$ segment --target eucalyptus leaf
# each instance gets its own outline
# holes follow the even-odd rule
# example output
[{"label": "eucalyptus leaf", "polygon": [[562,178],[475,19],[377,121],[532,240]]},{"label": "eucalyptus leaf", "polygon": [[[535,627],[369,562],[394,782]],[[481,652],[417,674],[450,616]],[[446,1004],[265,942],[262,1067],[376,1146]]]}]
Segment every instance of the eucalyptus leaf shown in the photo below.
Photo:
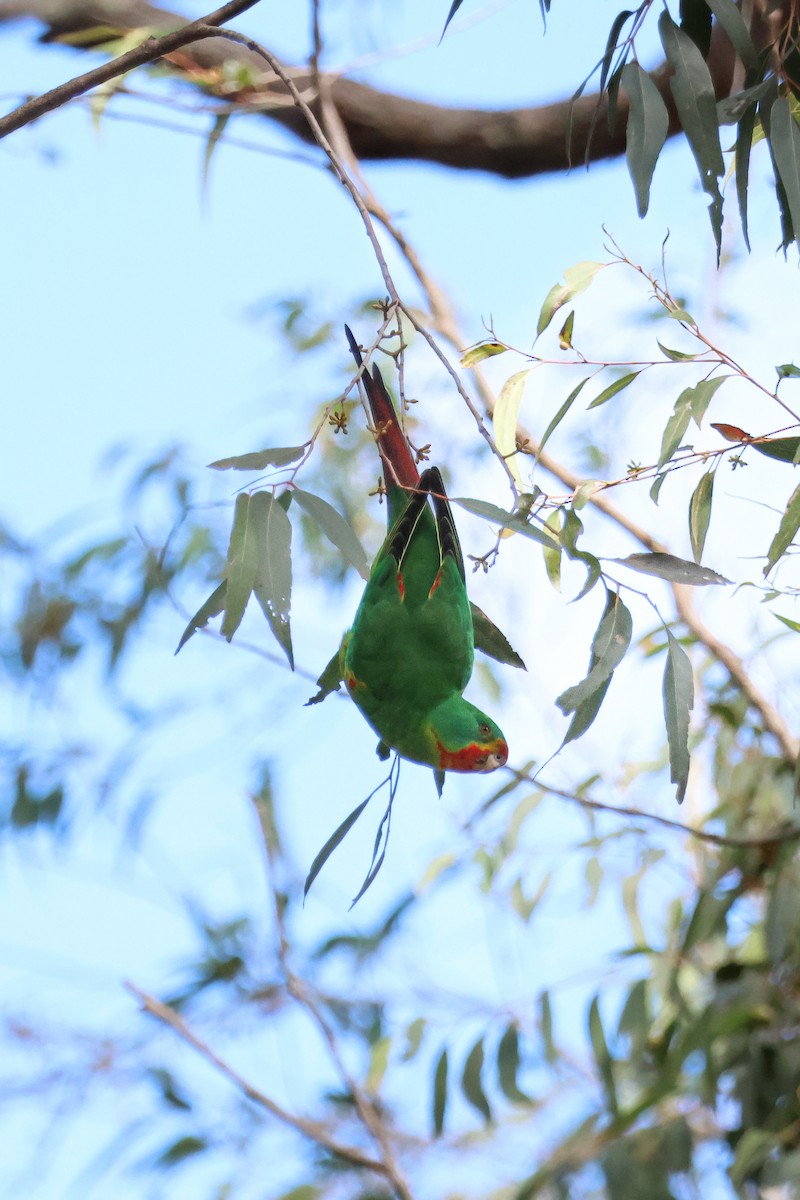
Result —
[{"label": "eucalyptus leaf", "polygon": [[287,465],[299,459],[305,451],[305,446],[270,449],[224,458],[208,464],[210,468],[218,470],[232,469],[239,470],[262,470],[269,466],[282,466]]},{"label": "eucalyptus leaf", "polygon": [[643,218],[648,210],[650,188],[655,166],[667,136],[669,127],[668,112],[661,95],[650,75],[635,61],[622,67],[621,84],[628,96],[630,108],[626,130],[626,160],[636,196],[638,215]]},{"label": "eucalyptus leaf", "polygon": [[329,838],[315,857],[307,875],[304,885],[304,898],[306,897],[314,881],[327,860],[349,831],[363,812],[372,797],[370,796],[359,804],[337,828]]},{"label": "eucalyptus leaf", "polygon": [[544,532],[540,527],[529,522],[521,514],[508,512],[489,502],[468,498],[451,498],[451,503],[456,504],[471,513],[501,527],[521,534],[543,545],[550,546],[557,545],[557,541],[554,535]]},{"label": "eucalyptus leaf", "polygon": [[591,652],[590,669],[584,680],[564,691],[556,700],[557,706],[566,714],[575,711],[607,682],[629,647],[632,634],[632,620],[629,612],[619,595],[607,591],[606,606],[593,640]]},{"label": "eucalyptus leaf", "polygon": [[293,670],[294,665],[289,618],[292,580],[291,553],[292,528],[283,506],[268,492],[258,492],[252,499],[255,509],[256,525],[259,533],[257,573],[253,586],[253,590],[277,641],[284,651]]},{"label": "eucalyptus leaf", "polygon": [[600,406],[627,387],[636,379],[641,372],[639,371],[634,371],[625,374],[615,380],[596,396],[587,407],[587,411]]},{"label": "eucalyptus leaf", "polygon": [[589,261],[583,261],[567,269],[564,273],[565,284],[557,283],[550,289],[541,309],[537,325],[537,337],[545,330],[559,308],[587,289],[598,272],[608,264]]},{"label": "eucalyptus leaf", "polygon": [[182,635],[174,654],[177,654],[195,632],[200,628],[204,627],[211,618],[224,611],[227,587],[227,581],[223,580],[189,621]]},{"label": "eucalyptus leaf", "polygon": [[492,1118],[491,1108],[482,1083],[482,1073],[484,1058],[484,1038],[480,1037],[475,1043],[469,1053],[465,1062],[461,1080],[461,1088],[465,1098],[484,1118],[487,1124],[491,1122]]},{"label": "eucalyptus leaf", "polygon": [[796,238],[800,233],[800,131],[793,117],[788,98],[780,95],[772,104],[769,121],[769,141],[776,166],[784,189],[794,231]]},{"label": "eucalyptus leaf", "polygon": [[441,1136],[444,1126],[447,1098],[448,1066],[448,1052],[445,1047],[438,1058],[434,1074],[433,1097],[432,1109],[433,1113],[433,1129],[435,1138]]},{"label": "eucalyptus leaf", "polygon": [[259,573],[260,550],[259,539],[264,533],[258,519],[258,507],[255,503],[257,495],[271,499],[266,492],[253,494],[241,493],[236,499],[233,522],[227,555],[224,615],[221,630],[224,637],[230,642],[242,619],[246,607]]},{"label": "eucalyptus leaf", "polygon": [[466,350],[462,355],[460,361],[460,365],[467,370],[473,367],[486,359],[506,352],[507,346],[494,342],[483,342]]},{"label": "eucalyptus leaf", "polygon": [[503,386],[497,399],[493,415],[495,442],[498,450],[507,464],[520,490],[524,490],[517,454],[516,432],[520,405],[523,397],[526,382],[532,367],[513,374]]},{"label": "eucalyptus leaf", "polygon": [[530,1097],[519,1088],[517,1079],[520,1064],[519,1043],[519,1030],[515,1024],[511,1023],[507,1027],[498,1045],[497,1054],[498,1082],[503,1093],[511,1103],[529,1105],[533,1102]]},{"label": "eucalyptus leaf", "polygon": [[503,633],[477,605],[471,601],[470,605],[473,621],[473,631],[475,648],[496,661],[519,669],[526,670],[525,664],[519,655],[512,647]]},{"label": "eucalyptus leaf", "polygon": [[767,563],[763,572],[765,576],[769,573],[791,544],[800,527],[800,485],[798,485],[789,500],[780,522],[779,528],[770,545],[767,557]]},{"label": "eucalyptus leaf", "polygon": [[618,563],[635,571],[676,583],[694,586],[702,586],[728,584],[732,582],[718,573],[695,562],[683,559],[673,555],[660,552],[644,552],[632,554],[624,558],[617,558],[606,560]]},{"label": "eucalyptus leaf", "polygon": [[710,521],[715,473],[712,468],[703,474],[690,500],[689,513],[689,528],[693,554],[696,563],[700,563]]},{"label": "eucalyptus leaf", "polygon": [[340,551],[347,562],[352,565],[363,579],[368,580],[370,572],[366,554],[358,538],[350,526],[337,510],[322,498],[311,493],[295,488],[292,493],[294,500],[316,523],[325,535]]},{"label": "eucalyptus leaf", "polygon": [[677,785],[677,799],[679,804],[683,801],[688,780],[690,761],[688,746],[689,716],[694,703],[694,686],[691,662],[675,637],[667,629],[667,659],[663,682],[663,701],[669,751],[671,781]]}]

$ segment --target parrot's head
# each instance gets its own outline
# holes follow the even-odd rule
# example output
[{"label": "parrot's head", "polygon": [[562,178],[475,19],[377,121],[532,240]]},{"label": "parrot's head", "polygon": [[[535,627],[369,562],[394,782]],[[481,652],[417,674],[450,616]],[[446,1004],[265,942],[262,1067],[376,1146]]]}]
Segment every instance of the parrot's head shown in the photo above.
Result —
[{"label": "parrot's head", "polygon": [[488,773],[506,764],[508,756],[508,747],[502,732],[493,720],[476,707],[459,696],[442,703],[432,710],[430,717],[430,728],[436,742],[439,769],[447,771]]}]

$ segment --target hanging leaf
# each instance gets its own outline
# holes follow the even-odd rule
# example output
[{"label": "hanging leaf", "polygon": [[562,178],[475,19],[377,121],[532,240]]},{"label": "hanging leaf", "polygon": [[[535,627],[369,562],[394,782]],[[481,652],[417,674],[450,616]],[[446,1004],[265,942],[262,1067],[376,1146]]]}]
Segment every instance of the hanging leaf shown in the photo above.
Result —
[{"label": "hanging leaf", "polygon": [[[561,591],[561,546],[543,547],[543,556],[548,577],[555,590]],[[553,511],[545,522],[546,527],[559,537],[559,542],[563,521],[563,513],[561,509]]]},{"label": "hanging leaf", "polygon": [[555,415],[547,427],[539,443],[534,460],[534,467],[538,462],[544,448],[550,437],[567,413],[589,379],[585,379],[580,381],[576,387],[572,390]]},{"label": "hanging leaf", "polygon": [[800,527],[800,484],[792,494],[780,522],[779,528],[772,541],[768,550],[767,563],[763,571],[766,577],[791,544]]},{"label": "hanging leaf", "polygon": [[710,521],[715,471],[711,469],[703,474],[691,498],[689,509],[689,526],[691,543],[695,562],[700,563]]},{"label": "hanging leaf", "polygon": [[722,198],[717,179],[725,173],[720,144],[713,81],[702,55],[690,37],[676,26],[669,13],[665,9],[659,16],[658,27],[665,54],[674,74],[670,81],[670,86],[684,131],[697,164],[703,189],[710,198],[709,214],[719,257],[722,229]]},{"label": "hanging leaf", "polygon": [[451,498],[451,503],[459,505],[467,511],[505,529],[521,534],[543,545],[551,546],[556,544],[554,536],[543,531],[540,527],[529,522],[520,514],[510,513],[488,502],[467,498]]},{"label": "hanging leaf", "polygon": [[792,115],[790,104],[787,97],[781,96],[772,103],[769,121],[769,139],[772,152],[785,192],[795,236],[800,236],[800,131]]},{"label": "hanging leaf", "polygon": [[503,664],[526,670],[524,662],[510,644],[505,636],[477,605],[471,601],[470,605],[473,621],[474,646],[484,654]]},{"label": "hanging leaf", "polygon": [[448,1063],[448,1053],[446,1047],[441,1053],[437,1061],[434,1075],[433,1096],[433,1126],[434,1136],[439,1137],[443,1133],[447,1098]]},{"label": "hanging leaf", "polygon": [[336,829],[315,857],[310,868],[305,881],[303,894],[305,899],[314,881],[327,860],[349,831],[363,812],[372,797],[371,795],[365,800],[361,802]]},{"label": "hanging leaf", "polygon": [[615,380],[602,391],[587,407],[587,411],[600,406],[627,387],[636,379],[641,372],[635,371],[626,374]]},{"label": "hanging leaf", "polygon": [[688,389],[690,396],[689,400],[692,418],[699,429],[711,400],[721,386],[729,376],[718,376],[714,378],[702,380],[692,388]]},{"label": "hanging leaf", "polygon": [[607,590],[605,609],[592,643],[590,669],[585,679],[578,684],[565,690],[555,701],[565,715],[577,710],[579,706],[608,680],[626,653],[632,636],[632,619],[620,596]]},{"label": "hanging leaf", "polygon": [[597,273],[609,264],[588,261],[583,261],[567,269],[564,273],[565,284],[557,283],[550,289],[541,309],[537,325],[537,337],[545,330],[559,308],[587,289]]},{"label": "hanging leaf", "polygon": [[737,199],[743,236],[746,247],[750,251],[748,222],[749,166],[757,112],[756,105],[752,104],[741,116],[738,122],[734,163],[736,182]]},{"label": "hanging leaf", "polygon": [[602,94],[606,88],[606,84],[613,59],[618,44],[619,36],[626,22],[634,13],[630,10],[624,10],[616,15],[610,29],[603,56],[600,63],[601,70],[600,72],[599,93]]},{"label": "hanging leaf", "polygon": [[694,361],[701,356],[696,353],[688,353],[668,348],[657,339],[657,343],[662,352],[670,361],[677,362],[685,362]]},{"label": "hanging leaf", "polygon": [[599,1001],[596,995],[591,1002],[589,1012],[589,1033],[596,1064],[601,1078],[609,1107],[613,1115],[618,1115],[618,1104],[614,1077],[613,1062],[608,1047],[599,1010]]},{"label": "hanging leaf", "polygon": [[342,653],[340,648],[334,654],[316,681],[319,689],[317,693],[306,702],[305,706],[321,703],[328,695],[338,690],[343,678],[341,663]]},{"label": "hanging leaf", "polygon": [[694,685],[691,663],[687,655],[668,629],[667,659],[663,682],[663,703],[669,750],[671,782],[677,785],[677,803],[683,802],[687,785],[690,761],[688,748],[689,716],[694,704]]},{"label": "hanging leaf", "polygon": [[207,188],[211,161],[213,154],[223,135],[231,116],[230,112],[216,115],[205,146],[202,171],[202,187],[205,192]]},{"label": "hanging leaf", "polygon": [[564,549],[570,559],[574,561],[581,561],[587,568],[587,578],[582,589],[575,598],[573,602],[580,600],[595,586],[602,574],[602,569],[599,561],[593,554],[577,549],[577,541],[583,531],[583,525],[573,506],[566,514],[561,535],[561,541]]},{"label": "hanging leaf", "polygon": [[210,619],[223,611],[225,607],[225,603],[227,587],[227,581],[223,580],[194,615],[184,630],[175,652],[177,654],[197,629],[204,627]]},{"label": "hanging leaf", "polygon": [[668,112],[658,89],[650,76],[636,63],[628,63],[622,68],[621,84],[628,96],[630,105],[628,121],[626,128],[626,161],[635,191],[638,215],[643,218],[648,211],[650,187],[655,167],[668,133],[669,123]]},{"label": "hanging leaf", "polygon": [[616,562],[638,572],[666,580],[670,582],[694,586],[728,584],[732,582],[715,571],[691,561],[682,559],[676,556],[659,552],[633,553],[625,558],[616,558],[607,560]]},{"label": "hanging leaf", "polygon": [[519,410],[527,378],[533,368],[528,368],[511,376],[502,387],[495,406],[493,417],[495,441],[498,450],[506,462],[519,488],[524,491],[524,486],[520,472],[517,450],[516,433]]},{"label": "hanging leaf", "polygon": [[289,618],[292,580],[291,555],[292,527],[282,503],[283,497],[276,500],[269,492],[258,492],[251,498],[257,539],[257,554],[256,575],[252,585],[255,596],[265,615],[276,639],[284,651],[293,670],[294,665]]},{"label": "hanging leaf", "polygon": [[613,677],[613,672],[602,684],[577,705],[570,723],[562,741],[562,747],[575,740],[579,739],[593,723],[600,709]]},{"label": "hanging leaf", "polygon": [[469,1103],[482,1114],[487,1124],[491,1123],[492,1117],[491,1108],[485,1093],[481,1079],[484,1057],[484,1040],[482,1036],[471,1049],[466,1059],[461,1081],[462,1092]]},{"label": "hanging leaf", "polygon": [[300,458],[306,450],[305,446],[267,449],[242,455],[224,458],[208,464],[209,468],[219,470],[231,469],[240,470],[262,470],[269,466],[281,466],[289,464]]},{"label": "hanging leaf", "polygon": [[541,993],[540,1002],[539,1025],[545,1060],[551,1066],[558,1060],[559,1053],[554,1041],[553,1034],[552,1009],[549,992],[545,990]]},{"label": "hanging leaf", "polygon": [[311,493],[295,488],[292,493],[294,500],[316,523],[325,535],[340,551],[347,562],[352,565],[363,579],[368,580],[370,572],[367,558],[361,543],[351,527],[338,511],[326,501]]},{"label": "hanging leaf", "polygon": [[462,368],[469,369],[473,367],[486,359],[506,352],[508,347],[499,343],[490,341],[481,343],[466,350],[462,355],[460,361]]},{"label": "hanging leaf", "polygon": [[439,45],[443,39],[449,25],[463,2],[463,0],[453,0],[447,16],[439,41]]},{"label": "hanging leaf", "polygon": [[749,71],[758,67],[758,53],[741,13],[733,0],[704,0],[726,33],[744,66]]},{"label": "hanging leaf", "polygon": [[559,333],[559,348],[565,351],[572,348],[572,341],[574,326],[574,310],[571,310]]},{"label": "hanging leaf", "polygon": [[255,503],[258,496],[271,500],[269,493],[261,492],[254,495],[243,493],[237,496],[227,556],[224,615],[221,630],[224,637],[230,642],[241,621],[249,599],[258,576],[261,550],[259,543],[263,536],[263,527],[258,519],[261,502]]},{"label": "hanging leaf", "polygon": [[793,363],[784,363],[775,367],[779,380],[790,378],[796,378],[800,377],[800,368]]},{"label": "hanging leaf", "polygon": [[534,1102],[526,1093],[520,1090],[517,1080],[520,1062],[519,1047],[519,1032],[517,1026],[511,1022],[507,1027],[498,1045],[497,1056],[498,1079],[500,1087],[507,1099],[516,1104],[530,1105]]}]

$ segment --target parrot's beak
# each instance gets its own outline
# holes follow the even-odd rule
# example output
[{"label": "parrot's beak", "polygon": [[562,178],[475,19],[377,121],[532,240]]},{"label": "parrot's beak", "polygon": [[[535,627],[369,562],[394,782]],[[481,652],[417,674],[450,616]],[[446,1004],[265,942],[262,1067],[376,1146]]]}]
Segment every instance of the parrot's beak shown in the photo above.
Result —
[{"label": "parrot's beak", "polygon": [[505,742],[500,742],[495,751],[489,754],[486,765],[483,769],[485,773],[491,772],[500,767],[505,765],[508,757],[508,750]]}]

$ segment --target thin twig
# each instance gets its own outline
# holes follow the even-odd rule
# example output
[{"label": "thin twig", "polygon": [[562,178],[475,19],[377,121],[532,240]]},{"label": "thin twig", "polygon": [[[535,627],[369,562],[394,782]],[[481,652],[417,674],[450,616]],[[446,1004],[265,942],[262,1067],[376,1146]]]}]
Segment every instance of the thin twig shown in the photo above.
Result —
[{"label": "thin twig", "polygon": [[37,97],[33,97],[0,120],[0,139],[92,89],[140,66],[148,64],[193,42],[221,34],[218,26],[252,8],[259,0],[231,0],[231,2],[194,22],[184,25],[178,30],[159,36],[150,35],[137,47]]},{"label": "thin twig", "polygon": [[180,1014],[173,1008],[150,995],[131,982],[125,982],[125,988],[140,1001],[143,1010],[177,1033],[179,1037],[194,1049],[250,1099],[281,1122],[301,1133],[341,1159],[361,1168],[369,1169],[385,1178],[390,1174],[385,1164],[365,1154],[357,1148],[344,1144],[330,1134],[326,1128],[319,1123],[289,1112],[249,1082],[224,1060],[219,1057],[189,1026]]}]

